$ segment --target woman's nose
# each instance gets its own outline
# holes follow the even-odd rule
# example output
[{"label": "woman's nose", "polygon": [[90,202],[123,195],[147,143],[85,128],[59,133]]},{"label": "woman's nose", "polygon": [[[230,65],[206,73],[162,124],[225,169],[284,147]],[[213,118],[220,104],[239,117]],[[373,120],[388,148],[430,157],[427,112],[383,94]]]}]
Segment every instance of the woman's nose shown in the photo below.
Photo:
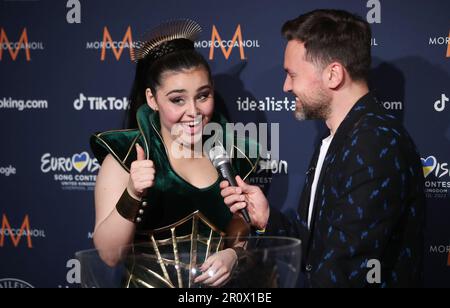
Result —
[{"label": "woman's nose", "polygon": [[197,106],[195,102],[192,101],[188,104],[186,112],[187,114],[188,115],[193,117],[197,116],[198,112],[198,110]]}]

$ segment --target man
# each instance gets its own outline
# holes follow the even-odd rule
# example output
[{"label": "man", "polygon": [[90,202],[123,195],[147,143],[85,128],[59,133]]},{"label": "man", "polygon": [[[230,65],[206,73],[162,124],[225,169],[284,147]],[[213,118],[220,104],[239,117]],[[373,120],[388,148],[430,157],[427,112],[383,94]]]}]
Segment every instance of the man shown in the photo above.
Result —
[{"label": "man", "polygon": [[[369,92],[367,80],[371,62],[371,33],[369,25],[362,19],[347,12],[334,10],[316,10],[289,21],[284,25],[282,31],[288,42],[286,47],[284,65],[287,74],[283,91],[294,93],[297,102],[296,116],[299,120],[316,119],[325,121],[330,133],[317,149],[310,164],[296,219],[291,220],[274,209],[270,209],[266,198],[258,187],[248,185],[238,178],[239,188],[229,187],[227,182],[221,183],[222,195],[233,213],[246,207],[251,217],[253,226],[268,235],[296,237],[302,239],[303,253],[303,267],[308,287],[362,287],[371,286],[390,287],[415,287],[421,285],[425,199],[423,189],[423,175],[420,158],[412,141],[400,122],[387,113]],[[376,264],[381,264],[380,277],[376,273]],[[375,272],[370,271],[375,263]]]}]

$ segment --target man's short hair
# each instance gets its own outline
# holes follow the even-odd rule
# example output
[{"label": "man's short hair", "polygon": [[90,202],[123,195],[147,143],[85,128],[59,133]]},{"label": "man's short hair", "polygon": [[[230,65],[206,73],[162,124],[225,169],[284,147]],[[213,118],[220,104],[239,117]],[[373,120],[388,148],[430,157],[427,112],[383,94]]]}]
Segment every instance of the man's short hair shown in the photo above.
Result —
[{"label": "man's short hair", "polygon": [[287,40],[297,40],[304,43],[306,51],[306,59],[321,67],[325,67],[334,61],[341,63],[346,69],[353,80],[362,80],[367,81],[371,64],[371,30],[369,24],[359,16],[340,10],[316,10],[311,12],[307,13],[285,23],[282,28],[282,33]]}]

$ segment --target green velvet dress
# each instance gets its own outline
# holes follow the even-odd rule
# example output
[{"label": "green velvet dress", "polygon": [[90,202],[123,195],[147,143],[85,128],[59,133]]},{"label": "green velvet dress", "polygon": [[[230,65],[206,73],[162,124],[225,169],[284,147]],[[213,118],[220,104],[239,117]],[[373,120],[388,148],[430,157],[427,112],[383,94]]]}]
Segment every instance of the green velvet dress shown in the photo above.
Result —
[{"label": "green velvet dress", "polygon": [[[146,157],[154,162],[156,171],[155,185],[148,190],[148,198],[151,210],[147,211],[142,223],[138,225],[138,234],[168,226],[177,222],[195,212],[199,211],[215,226],[222,231],[226,231],[232,217],[220,194],[220,179],[210,187],[200,189],[190,184],[177,174],[171,167],[160,132],[159,115],[148,106],[144,105],[137,111],[137,118],[139,129],[129,130],[110,131],[96,134],[91,137],[91,147],[95,156],[101,164],[108,154],[112,155],[125,170],[129,172],[131,164],[136,158],[135,144],[139,143],[146,153]],[[236,142],[233,151],[231,162],[235,172],[245,179],[255,171],[258,160],[246,157],[250,147],[257,144],[245,138],[244,142]],[[212,121],[221,125],[224,133],[226,121],[221,115],[215,114]],[[188,235],[191,230],[186,228],[182,232]],[[238,152],[245,157],[237,157]]]}]

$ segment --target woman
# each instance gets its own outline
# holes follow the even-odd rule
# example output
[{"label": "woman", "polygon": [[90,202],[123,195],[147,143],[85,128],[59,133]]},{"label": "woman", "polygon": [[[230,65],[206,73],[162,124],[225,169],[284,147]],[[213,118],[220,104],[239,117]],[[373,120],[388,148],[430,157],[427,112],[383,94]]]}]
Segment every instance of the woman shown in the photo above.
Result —
[{"label": "woman", "polygon": [[[193,21],[175,21],[158,27],[146,37],[134,54],[137,63],[136,74],[131,96],[130,117],[129,123],[134,129],[107,132],[94,135],[91,140],[91,147],[102,166],[97,178],[95,193],[96,219],[94,242],[104,261],[114,267],[119,261],[119,254],[111,253],[120,247],[132,244],[142,239],[141,235],[152,234],[154,230],[162,230],[197,212],[212,229],[228,236],[239,236],[248,234],[248,227],[241,217],[233,216],[225,205],[220,194],[219,174],[202,150],[202,133],[205,126],[210,123],[225,124],[224,118],[214,112],[214,91],[209,66],[202,56],[194,50],[194,41],[201,28]],[[227,282],[237,261],[236,251],[232,243],[230,248],[222,250],[208,259],[200,269],[204,274],[197,278],[196,282],[212,286],[220,286]],[[244,159],[232,159],[232,164],[239,175],[245,178],[255,169],[256,160]],[[190,234],[192,227],[188,225],[177,225],[177,236]],[[207,236],[207,228],[198,232]],[[246,149],[234,149],[242,153]]]}]

